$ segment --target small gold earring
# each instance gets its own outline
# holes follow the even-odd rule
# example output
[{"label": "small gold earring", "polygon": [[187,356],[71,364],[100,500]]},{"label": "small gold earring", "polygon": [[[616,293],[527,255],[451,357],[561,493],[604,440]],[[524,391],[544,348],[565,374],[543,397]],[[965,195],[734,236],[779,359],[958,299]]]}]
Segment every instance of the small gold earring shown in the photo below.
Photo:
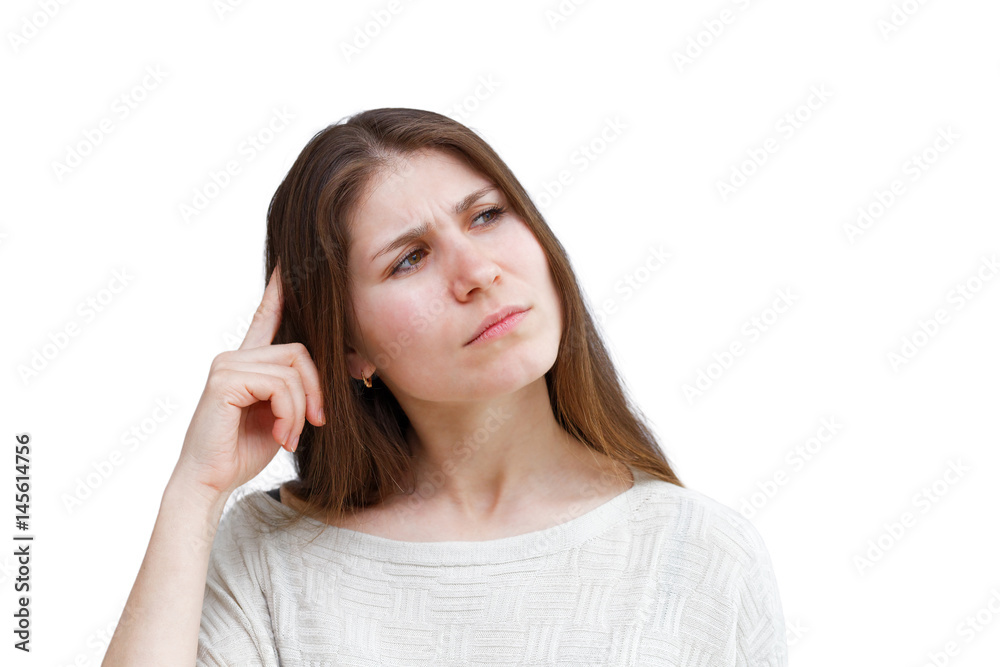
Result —
[{"label": "small gold earring", "polygon": [[372,376],[365,377],[363,373],[363,379],[364,383],[367,388],[371,388],[372,386],[371,377],[373,377],[374,373],[373,371]]}]

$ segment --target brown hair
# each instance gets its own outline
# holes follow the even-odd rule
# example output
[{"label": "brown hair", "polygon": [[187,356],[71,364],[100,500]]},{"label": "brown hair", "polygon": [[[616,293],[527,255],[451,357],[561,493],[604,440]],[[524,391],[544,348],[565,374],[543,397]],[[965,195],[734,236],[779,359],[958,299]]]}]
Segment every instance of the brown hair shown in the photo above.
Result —
[{"label": "brown hair", "polygon": [[[683,487],[637,408],[631,404],[582,295],[567,254],[511,170],[479,135],[455,120],[434,112],[405,108],[365,110],[320,131],[308,142],[273,195],[267,214],[265,278],[280,262],[284,306],[274,344],[301,342],[318,367],[327,423],[320,428],[306,422],[294,456],[298,477],[284,485],[285,490],[316,513],[337,522],[352,510],[375,505],[393,493],[414,493],[411,478],[413,457],[405,437],[408,419],[391,392],[376,375],[370,389],[349,374],[346,351],[356,322],[349,291],[352,279],[347,269],[351,216],[372,182],[398,165],[401,158],[421,149],[446,151],[458,157],[501,189],[512,211],[526,222],[544,251],[562,301],[564,320],[557,359],[545,377],[554,417],[564,430],[594,450],[673,484]],[[305,516],[295,511],[293,523]]]}]

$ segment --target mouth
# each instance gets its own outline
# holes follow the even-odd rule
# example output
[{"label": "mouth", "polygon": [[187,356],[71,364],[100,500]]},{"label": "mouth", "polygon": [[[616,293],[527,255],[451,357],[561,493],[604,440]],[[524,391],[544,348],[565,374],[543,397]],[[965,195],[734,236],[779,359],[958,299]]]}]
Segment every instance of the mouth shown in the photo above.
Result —
[{"label": "mouth", "polygon": [[496,337],[505,333],[514,327],[531,307],[513,306],[508,306],[484,318],[473,337],[465,345],[467,346],[474,343]]}]

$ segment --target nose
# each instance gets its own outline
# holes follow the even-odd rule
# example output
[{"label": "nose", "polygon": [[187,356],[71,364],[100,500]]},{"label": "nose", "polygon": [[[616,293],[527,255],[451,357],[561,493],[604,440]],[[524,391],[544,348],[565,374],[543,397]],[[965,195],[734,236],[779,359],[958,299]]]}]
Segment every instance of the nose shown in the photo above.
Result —
[{"label": "nose", "polygon": [[449,264],[449,276],[452,291],[458,300],[465,301],[476,289],[485,290],[498,280],[501,274],[501,269],[492,256],[486,244],[486,240],[464,237],[455,241],[448,250],[451,260]]}]

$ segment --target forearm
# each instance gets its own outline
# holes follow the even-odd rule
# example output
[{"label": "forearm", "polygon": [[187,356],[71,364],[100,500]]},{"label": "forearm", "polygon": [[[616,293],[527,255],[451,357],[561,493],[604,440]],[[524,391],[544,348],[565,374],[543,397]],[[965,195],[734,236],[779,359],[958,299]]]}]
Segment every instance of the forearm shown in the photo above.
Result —
[{"label": "forearm", "polygon": [[163,494],[159,511],[145,556],[103,662],[104,667],[123,665],[195,665],[196,655],[208,565],[212,545],[228,495],[212,493],[186,480],[175,471]]}]

